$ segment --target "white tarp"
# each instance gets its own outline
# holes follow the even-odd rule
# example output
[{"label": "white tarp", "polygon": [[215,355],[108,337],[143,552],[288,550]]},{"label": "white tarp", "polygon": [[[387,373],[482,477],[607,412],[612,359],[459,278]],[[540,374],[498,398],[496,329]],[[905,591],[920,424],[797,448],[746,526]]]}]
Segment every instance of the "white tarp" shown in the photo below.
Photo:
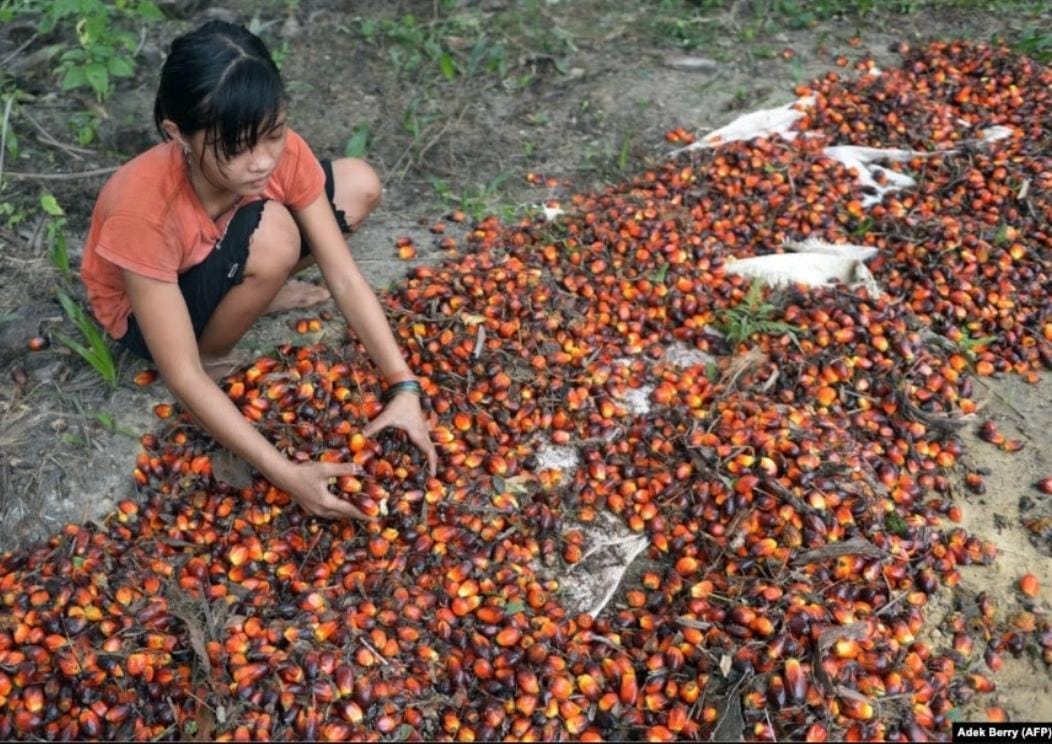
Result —
[{"label": "white tarp", "polygon": [[772,286],[781,286],[797,283],[809,286],[826,286],[837,281],[846,284],[863,283],[872,296],[877,296],[882,292],[863,262],[876,255],[877,248],[848,244],[833,244],[813,238],[803,242],[787,242],[786,247],[795,252],[751,257],[728,261],[725,265],[725,272],[753,278]]}]

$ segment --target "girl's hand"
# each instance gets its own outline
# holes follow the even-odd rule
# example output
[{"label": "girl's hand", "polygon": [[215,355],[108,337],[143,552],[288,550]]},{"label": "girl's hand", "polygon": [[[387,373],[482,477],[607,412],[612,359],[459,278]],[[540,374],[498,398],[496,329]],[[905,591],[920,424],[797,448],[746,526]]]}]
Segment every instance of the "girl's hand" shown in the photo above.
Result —
[{"label": "girl's hand", "polygon": [[281,472],[269,479],[272,484],[289,494],[308,514],[332,519],[347,517],[363,521],[369,521],[369,517],[349,503],[333,495],[328,489],[330,479],[342,476],[359,474],[362,470],[356,464],[348,463],[306,462],[300,463],[287,462],[288,467],[283,467]]},{"label": "girl's hand", "polygon": [[410,440],[427,456],[430,476],[435,476],[437,469],[437,453],[430,436],[430,429],[420,405],[419,397],[413,393],[403,392],[391,399],[380,414],[363,429],[363,435],[370,437],[390,425],[405,430]]}]

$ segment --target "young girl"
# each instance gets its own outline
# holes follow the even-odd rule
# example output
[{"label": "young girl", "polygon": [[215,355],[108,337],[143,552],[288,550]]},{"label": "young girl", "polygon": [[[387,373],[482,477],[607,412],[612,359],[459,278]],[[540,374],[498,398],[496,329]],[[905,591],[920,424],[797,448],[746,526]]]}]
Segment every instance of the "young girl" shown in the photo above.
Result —
[{"label": "young girl", "polygon": [[261,314],[305,306],[327,299],[330,291],[289,277],[315,260],[339,309],[387,380],[384,410],[364,429],[367,436],[389,425],[402,428],[427,457],[433,475],[438,459],[419,402],[420,386],[406,364],[377,299],[349,253],[343,235],[360,223],[378,203],[381,189],[375,172],[361,160],[318,161],[302,138],[287,126],[285,98],[280,75],[261,39],[239,26],[214,20],[175,40],[164,64],[154,110],[155,123],[164,141],[126,164],[105,185],[95,206],[81,271],[93,312],[110,335],[141,357],[152,359],[173,394],[219,442],[243,458],[313,515],[365,518],[358,510],[328,492],[328,479],[355,472],[351,463],[293,463],[276,450],[245,419],[214,381],[233,366],[228,356],[238,340]]}]

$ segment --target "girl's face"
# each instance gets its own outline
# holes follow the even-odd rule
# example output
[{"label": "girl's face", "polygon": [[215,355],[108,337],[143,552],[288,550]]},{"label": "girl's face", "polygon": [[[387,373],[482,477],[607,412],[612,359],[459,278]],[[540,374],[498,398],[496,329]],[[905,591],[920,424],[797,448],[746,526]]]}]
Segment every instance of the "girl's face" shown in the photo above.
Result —
[{"label": "girl's face", "polygon": [[285,116],[281,115],[273,128],[262,134],[253,148],[244,150],[227,159],[214,148],[205,131],[200,131],[186,138],[192,161],[200,170],[205,179],[215,188],[242,196],[258,195],[263,192],[270,177],[280,161],[284,149],[287,132]]}]

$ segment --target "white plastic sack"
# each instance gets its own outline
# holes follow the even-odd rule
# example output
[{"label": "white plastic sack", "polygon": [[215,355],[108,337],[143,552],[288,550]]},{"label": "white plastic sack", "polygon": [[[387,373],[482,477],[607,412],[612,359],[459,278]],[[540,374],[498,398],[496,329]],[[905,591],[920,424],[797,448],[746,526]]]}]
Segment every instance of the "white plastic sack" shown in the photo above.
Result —
[{"label": "white plastic sack", "polygon": [[786,247],[795,252],[752,257],[733,260],[725,264],[725,272],[756,279],[770,286],[783,286],[791,284],[802,284],[808,286],[827,286],[835,282],[847,284],[864,284],[872,296],[877,296],[882,292],[863,262],[876,255],[877,250],[870,246],[861,246],[850,244],[832,244],[812,238],[804,242],[787,242]]},{"label": "white plastic sack", "polygon": [[732,141],[749,140],[759,137],[765,137],[777,134],[787,140],[794,140],[798,133],[790,127],[805,114],[803,110],[814,103],[814,97],[805,97],[779,107],[759,110],[740,116],[729,124],[710,133],[688,146],[677,150],[672,154],[718,146]]}]

